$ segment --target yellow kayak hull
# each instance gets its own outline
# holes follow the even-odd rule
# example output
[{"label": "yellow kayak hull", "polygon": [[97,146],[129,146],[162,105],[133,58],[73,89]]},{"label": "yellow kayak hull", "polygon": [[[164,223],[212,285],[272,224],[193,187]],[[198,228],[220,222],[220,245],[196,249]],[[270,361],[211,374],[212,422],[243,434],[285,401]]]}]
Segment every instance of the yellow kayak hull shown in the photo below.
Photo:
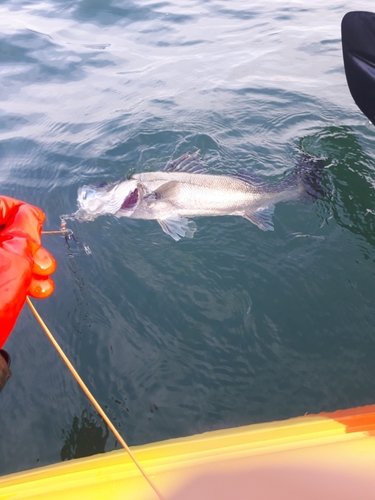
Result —
[{"label": "yellow kayak hull", "polygon": [[[179,499],[247,499],[262,500],[326,498],[331,499],[375,498],[375,405],[317,415],[307,415],[282,421],[251,425],[223,430],[207,432],[199,435],[132,447],[132,452],[165,498]],[[158,498],[125,451],[119,450],[81,459],[74,460],[0,477],[0,499],[77,500],[154,499]]]}]

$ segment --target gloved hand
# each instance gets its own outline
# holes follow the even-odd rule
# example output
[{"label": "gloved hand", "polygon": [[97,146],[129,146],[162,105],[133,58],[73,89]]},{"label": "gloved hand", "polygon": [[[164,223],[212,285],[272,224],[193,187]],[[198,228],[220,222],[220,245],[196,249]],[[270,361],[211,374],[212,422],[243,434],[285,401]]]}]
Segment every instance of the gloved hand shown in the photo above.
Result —
[{"label": "gloved hand", "polygon": [[46,219],[42,210],[26,203],[9,197],[0,196],[0,348],[2,347],[9,335],[26,300],[26,295],[38,298],[48,297],[54,290],[54,284],[49,275],[56,270],[56,262],[52,255],[41,246],[41,235],[42,225]]}]

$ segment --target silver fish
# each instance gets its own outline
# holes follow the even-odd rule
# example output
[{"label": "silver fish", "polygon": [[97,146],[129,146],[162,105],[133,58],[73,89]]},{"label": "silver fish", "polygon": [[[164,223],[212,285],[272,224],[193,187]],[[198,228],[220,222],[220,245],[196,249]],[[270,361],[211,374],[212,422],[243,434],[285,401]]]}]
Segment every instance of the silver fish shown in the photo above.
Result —
[{"label": "silver fish", "polygon": [[276,203],[286,201],[312,199],[323,196],[320,185],[323,171],[323,162],[307,155],[300,157],[293,172],[284,179],[276,183],[269,183],[255,177],[249,171],[241,171],[228,175],[213,175],[208,173],[201,163],[197,153],[186,154],[173,161],[168,162],[163,171],[135,173],[129,179],[106,185],[81,187],[78,191],[78,210],[73,214],[61,216],[62,219],[73,219],[81,221],[90,221],[101,215],[111,214],[117,217],[127,217],[135,219],[148,219],[157,220],[164,232],[170,235],[176,241],[183,237],[193,237],[196,230],[196,223],[189,218],[201,216],[217,216],[232,215],[244,217],[264,231],[273,229],[272,217]]}]

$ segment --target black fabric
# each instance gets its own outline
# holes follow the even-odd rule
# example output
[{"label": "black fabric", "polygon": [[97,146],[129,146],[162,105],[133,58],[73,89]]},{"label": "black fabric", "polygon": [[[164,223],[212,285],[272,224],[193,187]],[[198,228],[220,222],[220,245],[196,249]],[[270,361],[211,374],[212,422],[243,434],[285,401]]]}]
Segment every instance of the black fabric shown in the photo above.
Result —
[{"label": "black fabric", "polygon": [[10,357],[8,353],[4,350],[0,348],[0,393],[11,376],[12,373],[9,368],[10,364]]},{"label": "black fabric", "polygon": [[346,14],[343,19],[341,27],[342,33],[342,43],[344,63],[346,76],[349,88],[353,98],[357,105],[372,123],[375,123],[375,14],[370,12],[360,11],[354,11]]}]

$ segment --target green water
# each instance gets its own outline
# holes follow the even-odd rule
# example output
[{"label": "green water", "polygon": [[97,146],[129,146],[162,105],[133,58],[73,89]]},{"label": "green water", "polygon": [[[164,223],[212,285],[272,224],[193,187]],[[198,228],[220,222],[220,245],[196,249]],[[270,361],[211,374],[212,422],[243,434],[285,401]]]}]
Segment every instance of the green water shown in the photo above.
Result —
[{"label": "green water", "polygon": [[[91,223],[68,223],[81,243],[45,235],[44,244],[58,260],[55,295],[35,305],[63,348],[128,443],[132,445],[233,426],[375,403],[374,217],[375,169],[375,130],[355,106],[346,85],[341,53],[340,22],[347,10],[372,10],[372,2],[320,1],[308,8],[302,2],[184,1],[53,1],[46,2],[6,1],[0,2],[0,192],[40,206],[47,215],[46,229],[57,229],[61,214],[75,211],[78,186],[123,178],[129,171],[160,170],[169,158],[199,148],[210,173],[229,173],[245,167],[273,182],[291,171],[298,155],[304,151],[325,159],[324,198],[312,204],[293,202],[277,205],[274,218],[275,231],[264,233],[241,217],[200,218],[195,239],[173,242],[155,222],[102,217]],[[118,447],[64,366],[26,307],[5,347],[11,353],[13,375],[1,395],[0,474],[4,474]],[[86,255],[83,244],[93,253]]]}]

